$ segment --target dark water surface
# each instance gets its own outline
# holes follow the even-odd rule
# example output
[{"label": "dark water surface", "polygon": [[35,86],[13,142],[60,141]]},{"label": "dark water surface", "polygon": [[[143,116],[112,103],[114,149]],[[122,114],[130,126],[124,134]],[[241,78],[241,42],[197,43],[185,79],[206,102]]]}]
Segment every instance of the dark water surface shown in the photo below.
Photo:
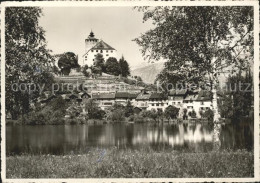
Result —
[{"label": "dark water surface", "polygon": [[[39,126],[6,126],[6,145],[7,155],[15,154],[28,153],[36,154],[40,153],[45,154],[58,154],[77,153],[87,151],[92,147],[106,148],[107,147],[132,148],[139,149],[137,148],[149,147],[156,150],[171,149],[179,150],[187,152],[205,152],[213,149],[213,126],[204,124],[182,124],[170,125],[166,124],[162,125],[140,124],[118,123],[116,124],[94,125],[63,125],[55,126],[51,125]],[[254,133],[253,124],[249,125],[248,123],[242,123],[238,125],[229,124],[222,126],[220,138],[221,138],[221,149],[242,149],[253,150],[253,131]]]}]

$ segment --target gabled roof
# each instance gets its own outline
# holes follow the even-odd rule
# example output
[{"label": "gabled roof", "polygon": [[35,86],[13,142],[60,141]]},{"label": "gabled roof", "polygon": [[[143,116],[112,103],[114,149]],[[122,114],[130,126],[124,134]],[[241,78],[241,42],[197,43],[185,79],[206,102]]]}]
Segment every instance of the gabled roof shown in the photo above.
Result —
[{"label": "gabled roof", "polygon": [[151,93],[150,97],[148,98],[151,99],[166,99],[165,95],[161,93]]},{"label": "gabled roof", "polygon": [[123,98],[128,99],[129,97],[129,93],[125,92],[118,92],[115,94],[115,98]]},{"label": "gabled roof", "polygon": [[94,99],[104,100],[107,99],[115,99],[115,94],[113,93],[101,93],[99,94],[93,94],[92,97]]},{"label": "gabled roof", "polygon": [[187,101],[193,101],[197,99],[198,95],[196,94],[189,94],[189,96],[188,94],[184,100]]},{"label": "gabled roof", "polygon": [[136,100],[149,100],[149,99],[151,95],[152,94],[147,94],[142,93],[138,94],[138,96],[136,98]]},{"label": "gabled roof", "polygon": [[177,96],[178,94],[178,96],[182,95],[183,96],[187,94],[187,89],[178,89],[176,90],[172,90],[169,92],[169,96]]},{"label": "gabled roof", "polygon": [[201,90],[198,94],[198,96],[196,100],[199,101],[210,101],[212,98],[212,93],[209,91],[205,90]]},{"label": "gabled roof", "polygon": [[115,50],[115,49],[106,43],[102,40],[100,40],[97,44],[90,49],[91,50]]}]

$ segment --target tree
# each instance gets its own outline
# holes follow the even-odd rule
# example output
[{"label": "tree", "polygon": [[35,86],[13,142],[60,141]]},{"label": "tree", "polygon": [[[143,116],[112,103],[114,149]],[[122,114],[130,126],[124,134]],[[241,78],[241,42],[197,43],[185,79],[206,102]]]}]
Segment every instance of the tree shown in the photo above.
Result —
[{"label": "tree", "polygon": [[[5,35],[6,43],[5,47],[6,57],[6,109],[7,113],[10,113],[13,119],[17,119],[19,115],[27,113],[30,111],[30,104],[34,103],[37,98],[40,94],[40,90],[39,87],[35,87],[35,85],[44,87],[44,89],[50,87],[53,82],[53,78],[49,71],[52,71],[51,65],[53,64],[54,60],[46,46],[44,31],[39,25],[39,19],[42,14],[42,9],[35,7],[7,7],[5,13],[6,17],[5,28]],[[15,90],[11,87],[15,84],[24,86],[23,91],[19,89]]]},{"label": "tree", "polygon": [[105,65],[106,69],[106,73],[109,74],[117,76],[120,74],[120,69],[119,64],[116,58],[112,57],[109,57],[106,62]]},{"label": "tree", "polygon": [[89,76],[90,78],[90,72],[88,70],[88,65],[85,65],[84,67],[83,65],[82,72],[84,75],[84,76],[88,78]]},{"label": "tree", "polygon": [[211,109],[207,109],[202,115],[202,117],[207,119],[209,119],[207,120],[212,122],[213,120],[214,114],[212,110]]},{"label": "tree", "polygon": [[125,109],[125,117],[128,117],[134,114],[134,108],[130,101],[128,101],[126,106]]},{"label": "tree", "polygon": [[219,105],[221,117],[227,118],[238,119],[244,116],[249,116],[249,115],[253,101],[252,93],[253,79],[250,73],[250,71],[248,71],[244,77],[240,71],[236,76],[231,76],[228,78],[227,85],[228,88],[224,89],[226,90],[220,98]]},{"label": "tree", "polygon": [[[155,7],[157,8],[144,7],[138,9],[144,12],[143,21],[152,20],[155,28],[151,29],[135,40],[142,48],[142,54],[151,61],[163,59],[167,61],[165,65],[164,71],[173,76],[177,76],[183,79],[187,83],[203,81],[210,84],[213,95],[212,101],[214,114],[214,137],[215,141],[214,145],[217,150],[220,146],[219,134],[220,126],[218,123],[220,118],[217,102],[218,76],[224,72],[228,72],[232,73],[238,69],[243,69],[248,68],[253,59],[253,7],[197,7]],[[165,82],[171,82],[169,79]]]},{"label": "tree", "polygon": [[192,118],[196,118],[197,116],[197,115],[194,109],[187,114]]},{"label": "tree", "polygon": [[74,54],[76,53],[71,52],[67,52],[63,54],[62,54],[58,61],[58,66],[61,70],[62,74],[66,75],[70,75],[69,74],[72,68],[78,68],[79,66],[78,61],[78,57]]},{"label": "tree", "polygon": [[130,71],[128,63],[124,58],[123,55],[122,57],[119,61],[120,73],[123,77],[126,77],[130,75]]},{"label": "tree", "polygon": [[105,116],[105,112],[99,108],[98,107],[97,103],[92,99],[88,99],[85,104],[85,109],[88,115],[89,119],[101,119]]},{"label": "tree", "polygon": [[164,114],[164,115],[168,120],[171,119],[176,119],[179,113],[179,108],[177,108],[173,106],[169,106],[165,109]]},{"label": "tree", "polygon": [[105,61],[102,54],[98,53],[95,57],[94,61],[94,65],[93,63],[94,67],[100,68],[97,70],[101,70],[101,72],[105,72]]}]

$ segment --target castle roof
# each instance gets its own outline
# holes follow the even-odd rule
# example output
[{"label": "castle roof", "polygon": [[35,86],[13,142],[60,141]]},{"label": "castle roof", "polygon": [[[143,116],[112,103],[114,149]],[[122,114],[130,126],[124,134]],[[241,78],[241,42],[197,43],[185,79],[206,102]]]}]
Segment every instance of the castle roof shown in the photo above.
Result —
[{"label": "castle roof", "polygon": [[106,43],[102,40],[100,40],[96,45],[91,48],[91,50],[115,50],[115,49]]}]

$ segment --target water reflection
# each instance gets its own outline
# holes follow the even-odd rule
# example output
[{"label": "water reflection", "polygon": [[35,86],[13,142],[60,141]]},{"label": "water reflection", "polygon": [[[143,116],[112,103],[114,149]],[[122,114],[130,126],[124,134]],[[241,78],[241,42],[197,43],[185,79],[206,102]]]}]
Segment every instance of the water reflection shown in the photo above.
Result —
[{"label": "water reflection", "polygon": [[[213,144],[213,128],[211,125],[199,124],[182,124],[170,125],[166,124],[162,125],[132,124],[118,123],[120,124],[92,125],[77,125],[73,126],[69,125],[61,126],[6,126],[6,140],[7,154],[34,153],[38,153],[61,154],[82,152],[86,151],[91,147],[101,147],[99,148],[114,146],[121,148],[135,148],[150,147],[156,150],[168,149],[169,148],[177,150],[193,152],[203,152],[212,150]],[[253,125],[249,125],[245,123],[240,125],[223,125],[221,132],[221,145],[223,149],[246,149],[251,150],[253,147]]]}]

